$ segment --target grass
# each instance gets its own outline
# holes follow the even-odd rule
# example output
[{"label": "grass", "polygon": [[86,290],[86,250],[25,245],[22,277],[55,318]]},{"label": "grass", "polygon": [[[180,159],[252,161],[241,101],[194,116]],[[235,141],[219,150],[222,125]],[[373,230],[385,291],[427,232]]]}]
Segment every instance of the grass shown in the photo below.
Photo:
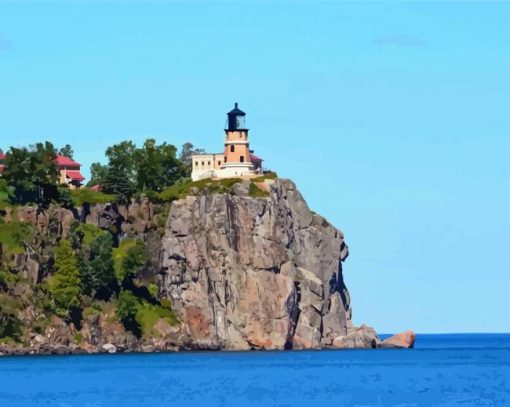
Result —
[{"label": "grass", "polygon": [[170,202],[190,194],[192,188],[198,189],[199,192],[218,193],[230,193],[233,185],[243,181],[239,178],[227,178],[218,180],[207,179],[175,185],[170,187],[158,194],[159,199],[164,202]]},{"label": "grass", "polygon": [[74,206],[82,206],[87,203],[92,205],[97,204],[101,204],[115,202],[116,198],[115,195],[107,194],[103,193],[99,191],[95,191],[89,188],[81,188],[81,189],[70,190]]},{"label": "grass", "polygon": [[249,191],[249,196],[252,197],[257,198],[261,198],[270,196],[270,193],[267,191],[265,191],[258,187],[255,182],[252,181],[250,184]]},{"label": "grass", "polygon": [[97,226],[93,224],[85,223],[86,224],[81,224],[77,227],[75,231],[83,234],[83,242],[87,245],[89,246],[100,236],[107,233],[107,232],[101,229]]},{"label": "grass", "polygon": [[139,324],[144,335],[153,336],[157,334],[153,329],[157,322],[162,318],[166,320],[170,325],[175,325],[178,323],[178,319],[172,310],[159,305],[154,305],[142,300],[139,304],[137,308],[136,320],[138,324]]},{"label": "grass", "polygon": [[4,245],[9,248],[12,252],[16,254],[22,253],[26,250],[23,245],[23,240],[27,241],[31,241],[31,236],[33,232],[33,228],[30,224],[15,221],[15,222],[6,223],[0,224],[0,244]]}]

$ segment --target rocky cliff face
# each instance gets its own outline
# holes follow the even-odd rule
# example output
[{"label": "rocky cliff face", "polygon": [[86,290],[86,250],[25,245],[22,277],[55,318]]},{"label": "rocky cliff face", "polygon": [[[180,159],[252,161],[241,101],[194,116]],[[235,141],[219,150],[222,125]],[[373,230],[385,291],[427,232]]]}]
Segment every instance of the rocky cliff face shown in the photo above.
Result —
[{"label": "rocky cliff face", "polygon": [[[332,346],[334,339],[346,337],[353,332],[349,294],[343,280],[342,263],[348,256],[348,249],[342,233],[331,225],[322,217],[312,212],[293,183],[288,180],[266,181],[267,198],[251,198],[246,184],[237,184],[233,195],[224,194],[189,196],[172,204],[161,249],[160,266],[162,295],[171,300],[185,327],[185,341],[190,347],[229,349],[299,349]],[[368,341],[370,346],[377,341],[374,334]]]},{"label": "rocky cliff face", "polygon": [[[374,330],[364,326],[358,328],[352,327],[350,297],[343,278],[342,263],[348,256],[348,249],[341,232],[309,209],[302,196],[290,180],[265,180],[257,184],[261,194],[252,194],[250,180],[234,184],[230,193],[214,193],[191,189],[190,195],[175,201],[169,206],[157,206],[145,201],[128,206],[100,205],[73,211],[59,209],[51,215],[27,207],[17,212],[18,219],[34,224],[42,235],[47,234],[65,238],[73,220],[93,224],[112,233],[116,242],[129,237],[143,240],[151,256],[150,263],[140,278],[156,282],[158,300],[171,304],[179,322],[171,326],[163,319],[156,322],[153,332],[158,335],[136,338],[119,323],[111,306],[104,306],[101,313],[84,317],[81,328],[57,319],[42,335],[29,334],[25,345],[37,353],[49,352],[53,342],[59,345],[59,352],[65,352],[72,348],[80,351],[208,349],[242,350],[249,349],[302,349],[332,347],[377,347],[381,344]],[[33,282],[45,280],[44,267],[39,266],[37,256],[26,253],[17,255],[15,262],[20,271]],[[29,308],[34,321],[42,317]],[[79,334],[80,344],[75,342]]]}]

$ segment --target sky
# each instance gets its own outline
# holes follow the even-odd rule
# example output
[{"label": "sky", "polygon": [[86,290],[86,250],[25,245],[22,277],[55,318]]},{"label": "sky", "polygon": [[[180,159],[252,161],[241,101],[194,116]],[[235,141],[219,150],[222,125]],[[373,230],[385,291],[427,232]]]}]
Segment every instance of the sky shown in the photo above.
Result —
[{"label": "sky", "polygon": [[91,162],[103,161],[106,147],[126,139],[140,144],[148,137],[180,146],[187,141],[210,152],[222,151],[226,114],[236,101],[246,113],[252,146],[268,168],[295,182],[311,207],[344,232],[351,253],[344,265],[345,281],[351,293],[354,323],[371,325],[384,334],[410,329],[423,333],[466,332],[510,332],[510,67],[510,2],[436,2],[270,2],[246,3],[102,2],[0,3],[0,147],[21,146],[47,140],[60,147],[70,142],[87,175]]}]

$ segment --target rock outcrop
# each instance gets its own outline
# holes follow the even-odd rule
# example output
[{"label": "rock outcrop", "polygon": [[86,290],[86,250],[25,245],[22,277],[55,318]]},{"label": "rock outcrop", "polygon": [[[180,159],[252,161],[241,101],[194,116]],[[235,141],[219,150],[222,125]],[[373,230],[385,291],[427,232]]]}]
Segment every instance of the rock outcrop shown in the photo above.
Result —
[{"label": "rock outcrop", "polygon": [[335,339],[357,334],[351,323],[350,297],[343,280],[342,263],[348,256],[348,249],[342,233],[331,225],[322,217],[312,212],[293,183],[289,180],[265,181],[270,195],[266,198],[251,198],[247,189],[240,183],[233,194],[200,194],[173,202],[162,242],[160,265],[162,295],[170,300],[183,323],[186,345],[192,348],[217,349],[304,349],[333,346],[346,347],[376,347],[379,341],[374,331],[365,332],[363,341],[347,340],[340,345]]},{"label": "rock outcrop", "polygon": [[415,342],[416,336],[413,331],[408,330],[404,332],[394,335],[386,339],[382,343],[382,347],[389,348],[413,348]]}]

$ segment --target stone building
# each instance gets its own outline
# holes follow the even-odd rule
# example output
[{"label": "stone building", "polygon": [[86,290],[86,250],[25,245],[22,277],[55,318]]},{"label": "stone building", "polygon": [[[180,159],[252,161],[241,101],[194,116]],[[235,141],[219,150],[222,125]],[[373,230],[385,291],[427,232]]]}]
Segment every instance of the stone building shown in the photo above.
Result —
[{"label": "stone building", "polygon": [[262,171],[262,159],[253,154],[249,147],[248,132],[245,121],[246,113],[240,110],[236,102],[234,109],[227,113],[227,123],[225,131],[225,136],[224,149],[223,153],[192,155],[192,180],[194,181],[206,178],[219,178],[248,177],[256,175]]}]

